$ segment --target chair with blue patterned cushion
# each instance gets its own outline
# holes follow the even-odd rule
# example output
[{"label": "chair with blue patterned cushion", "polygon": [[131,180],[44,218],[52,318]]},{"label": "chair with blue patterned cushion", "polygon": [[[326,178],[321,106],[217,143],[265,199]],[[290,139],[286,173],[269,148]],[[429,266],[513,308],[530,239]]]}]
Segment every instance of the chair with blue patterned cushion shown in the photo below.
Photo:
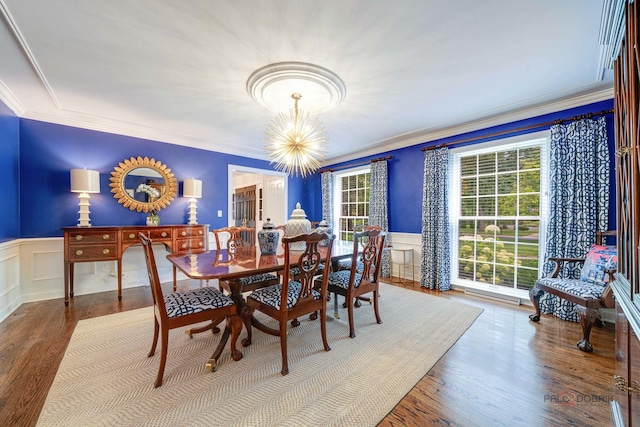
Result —
[{"label": "chair with blue patterned cushion", "polygon": [[[355,333],[353,313],[355,302],[365,294],[372,293],[372,300],[377,323],[382,323],[379,313],[378,305],[379,289],[379,276],[382,260],[382,255],[386,234],[379,228],[373,228],[354,234],[353,249],[351,260],[352,269],[348,270],[341,270],[330,273],[328,279],[328,292],[334,292],[334,316],[338,319],[338,300],[337,295],[345,296],[345,305],[348,310],[349,322],[349,336],[354,339]],[[359,257],[362,264],[362,270],[358,271],[357,262]],[[360,252],[361,245],[363,246]]]},{"label": "chair with blue patterned cushion", "polygon": [[232,335],[231,354],[235,361],[242,359],[242,353],[233,346],[242,330],[242,321],[237,314],[237,310],[233,300],[213,287],[204,287],[184,292],[163,293],[158,273],[151,239],[139,232],[144,251],[148,274],[154,305],[154,337],[148,357],[154,356],[159,336],[161,336],[161,349],[160,364],[154,387],[158,387],[162,385],[168,349],[169,330],[181,327],[205,322],[209,322],[206,326],[193,330],[186,331],[190,337],[195,333],[210,330],[216,331],[216,326],[226,318],[225,330],[215,351],[205,366],[212,372],[216,370],[216,363],[225,346],[230,334]]},{"label": "chair with blue patterned cushion", "polygon": [[[217,249],[221,249],[222,246],[226,246],[227,251],[231,254],[242,251],[255,249],[255,244],[252,243],[253,239],[247,241],[244,237],[255,232],[254,228],[231,226],[212,230],[214,234]],[[238,279],[242,285],[244,291],[248,291],[262,287],[272,285],[278,283],[279,279],[276,274],[264,273]],[[230,292],[229,285],[222,280],[219,284],[220,288]],[[222,234],[229,235],[225,245],[222,245]]]},{"label": "chair with blue patterned cushion", "polygon": [[[351,257],[346,259],[338,260],[334,266],[335,270],[351,270],[352,261]],[[368,225],[362,227],[361,231],[376,230],[382,230],[382,228],[378,226],[372,225]],[[357,272],[361,273],[364,269],[364,265],[361,260],[357,259]]]},{"label": "chair with blue patterned cushion", "polygon": [[[564,320],[580,322],[583,334],[582,339],[576,344],[579,349],[586,352],[592,352],[593,348],[589,340],[591,330],[593,325],[600,322],[600,308],[614,308],[613,291],[609,285],[614,279],[617,257],[616,248],[612,246],[602,246],[603,238],[607,236],[615,236],[615,230],[596,233],[596,244],[591,247],[585,258],[548,258],[555,263],[555,270],[547,277],[539,279],[529,293],[536,312],[528,317],[535,322],[539,322],[541,312],[550,313]],[[563,263],[583,263],[579,278],[567,278],[559,277]]]},{"label": "chair with blue patterned cushion", "polygon": [[[311,233],[290,237],[286,237],[282,240],[285,245],[283,283],[255,290],[246,299],[247,307],[246,316],[250,316],[257,310],[278,321],[278,329],[268,327],[264,325],[254,325],[261,331],[280,338],[282,359],[282,375],[288,375],[287,336],[287,322],[307,314],[320,312],[320,328],[325,352],[330,350],[326,336],[326,301],[328,269],[324,269],[319,289],[314,289],[314,279],[318,274],[318,268],[320,264],[330,259],[334,237],[323,233]],[[306,242],[306,247],[304,251],[294,251],[290,249],[290,245],[297,242]],[[292,265],[299,267],[300,273],[298,280],[294,280],[290,272]],[[327,247],[319,247],[319,242],[324,239],[330,239]],[[251,343],[251,331],[249,327],[247,341]]]}]

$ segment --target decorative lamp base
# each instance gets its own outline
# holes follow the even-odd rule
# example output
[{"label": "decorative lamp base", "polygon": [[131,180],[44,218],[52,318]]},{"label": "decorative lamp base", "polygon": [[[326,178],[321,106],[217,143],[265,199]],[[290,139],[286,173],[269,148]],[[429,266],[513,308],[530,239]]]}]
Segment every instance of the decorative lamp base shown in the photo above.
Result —
[{"label": "decorative lamp base", "polygon": [[197,224],[197,201],[195,198],[191,198],[189,202],[189,214],[188,223],[189,225],[193,225]]}]

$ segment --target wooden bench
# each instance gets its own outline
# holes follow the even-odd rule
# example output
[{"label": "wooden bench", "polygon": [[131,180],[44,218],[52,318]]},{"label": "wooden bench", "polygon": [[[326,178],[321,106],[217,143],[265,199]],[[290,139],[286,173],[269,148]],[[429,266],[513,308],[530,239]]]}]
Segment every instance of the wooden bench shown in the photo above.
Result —
[{"label": "wooden bench", "polygon": [[[537,312],[528,317],[535,322],[540,322],[540,298],[546,292],[564,299],[577,305],[578,315],[583,334],[582,339],[576,344],[579,349],[586,352],[592,352],[593,348],[589,341],[591,329],[595,323],[600,324],[600,308],[611,308],[615,307],[613,292],[610,285],[614,279],[615,270],[605,270],[609,280],[605,286],[596,285],[590,282],[573,279],[558,278],[563,262],[585,262],[584,258],[554,258],[548,260],[555,262],[555,270],[546,278],[538,280],[529,293],[531,300]],[[616,232],[615,231],[597,232],[596,237],[596,244],[601,245],[605,236],[615,236]]]}]

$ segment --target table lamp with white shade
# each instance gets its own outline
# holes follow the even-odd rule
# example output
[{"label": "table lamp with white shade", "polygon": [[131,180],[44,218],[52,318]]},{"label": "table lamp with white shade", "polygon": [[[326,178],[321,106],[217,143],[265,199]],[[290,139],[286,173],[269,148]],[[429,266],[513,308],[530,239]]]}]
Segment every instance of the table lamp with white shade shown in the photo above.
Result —
[{"label": "table lamp with white shade", "polygon": [[191,225],[197,224],[197,198],[202,198],[202,181],[195,179],[185,179],[183,185],[183,196],[190,198],[189,205],[189,215],[188,224]]},{"label": "table lamp with white shade", "polygon": [[78,227],[90,227],[91,225],[89,216],[90,212],[89,193],[100,193],[99,171],[83,169],[72,169],[70,173],[71,179],[71,192],[79,193],[79,212]]}]

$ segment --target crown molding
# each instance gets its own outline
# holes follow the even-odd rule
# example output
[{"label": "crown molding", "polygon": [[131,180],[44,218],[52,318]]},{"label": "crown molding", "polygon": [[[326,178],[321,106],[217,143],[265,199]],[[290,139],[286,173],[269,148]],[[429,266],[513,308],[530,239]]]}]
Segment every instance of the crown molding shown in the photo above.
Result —
[{"label": "crown molding", "polygon": [[327,159],[321,167],[326,167],[336,164],[411,146],[421,144],[496,126],[581,106],[614,98],[614,92],[613,88],[606,89],[546,103],[531,107],[521,109],[484,119],[473,121],[460,125],[432,131],[418,131],[405,134],[368,144],[369,147],[357,152]]},{"label": "crown molding", "polygon": [[10,30],[19,44],[24,54],[49,94],[53,102],[58,109],[63,109],[53,90],[31,50],[9,11],[4,1],[5,0],[0,0],[0,9]]},{"label": "crown molding", "polygon": [[18,99],[4,83],[0,79],[0,101],[1,101],[11,109],[14,114],[19,117],[23,116],[26,110],[22,103]]},{"label": "crown molding", "polygon": [[[173,134],[164,129],[160,129],[128,123],[97,123],[93,121],[65,117],[37,112],[32,112],[28,111],[19,116],[22,118],[78,128],[149,140],[153,142],[159,142],[195,148],[227,154],[262,160],[267,160],[263,150],[229,143],[230,144],[217,142],[214,147],[205,139],[176,134]],[[92,116],[99,118],[99,116]]]}]

